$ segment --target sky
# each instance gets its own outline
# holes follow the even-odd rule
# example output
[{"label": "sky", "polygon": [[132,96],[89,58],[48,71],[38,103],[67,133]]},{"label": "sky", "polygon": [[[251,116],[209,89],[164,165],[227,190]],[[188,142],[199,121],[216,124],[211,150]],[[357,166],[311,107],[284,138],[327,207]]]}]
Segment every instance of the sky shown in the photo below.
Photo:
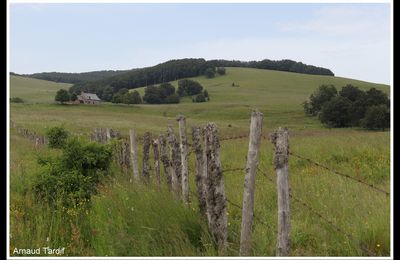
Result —
[{"label": "sky", "polygon": [[171,59],[192,58],[239,60],[243,61],[269,59],[273,60],[288,59],[331,69],[338,76],[378,83],[391,84],[391,34],[390,3],[372,4],[324,4],[308,3],[296,4],[290,3],[280,4],[272,3],[244,4],[196,4],[192,3],[146,4],[133,3],[123,4],[100,3],[92,4],[65,4],[10,3],[9,44],[9,65],[10,71],[21,74],[56,71],[61,72],[82,72],[100,70],[111,70],[128,69],[152,66]]}]

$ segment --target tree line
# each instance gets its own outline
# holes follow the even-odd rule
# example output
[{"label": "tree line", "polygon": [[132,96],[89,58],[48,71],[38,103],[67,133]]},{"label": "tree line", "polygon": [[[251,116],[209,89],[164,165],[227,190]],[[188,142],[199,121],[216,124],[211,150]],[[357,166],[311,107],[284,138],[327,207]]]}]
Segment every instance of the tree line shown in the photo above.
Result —
[{"label": "tree line", "polygon": [[56,82],[69,83],[73,84],[99,80],[117,75],[128,72],[128,70],[105,70],[101,71],[97,71],[78,73],[51,72],[46,72],[30,74],[17,74],[12,72],[9,74],[18,76],[29,77],[44,80],[52,81]]},{"label": "tree line", "polygon": [[348,83],[338,92],[335,86],[331,85],[321,85],[314,93],[310,95],[309,100],[303,103],[304,110],[307,115],[317,117],[323,123],[330,127],[346,127],[357,126],[372,130],[385,129],[390,127],[390,100],[387,94],[374,88],[364,91]]}]

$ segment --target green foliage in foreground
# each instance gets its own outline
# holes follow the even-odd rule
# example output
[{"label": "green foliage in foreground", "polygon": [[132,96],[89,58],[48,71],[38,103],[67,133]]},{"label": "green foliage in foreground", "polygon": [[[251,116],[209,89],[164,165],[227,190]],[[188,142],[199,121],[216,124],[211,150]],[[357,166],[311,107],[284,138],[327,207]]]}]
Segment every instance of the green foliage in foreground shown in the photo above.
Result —
[{"label": "green foliage in foreground", "polygon": [[84,143],[76,139],[72,139],[62,146],[63,150],[61,155],[56,157],[40,157],[38,162],[41,166],[41,170],[34,181],[33,190],[36,196],[41,200],[46,202],[55,207],[57,202],[61,202],[63,206],[69,208],[74,206],[83,201],[90,201],[92,195],[97,192],[97,186],[105,177],[109,175],[109,169],[111,161],[111,151],[109,147],[95,143]]}]

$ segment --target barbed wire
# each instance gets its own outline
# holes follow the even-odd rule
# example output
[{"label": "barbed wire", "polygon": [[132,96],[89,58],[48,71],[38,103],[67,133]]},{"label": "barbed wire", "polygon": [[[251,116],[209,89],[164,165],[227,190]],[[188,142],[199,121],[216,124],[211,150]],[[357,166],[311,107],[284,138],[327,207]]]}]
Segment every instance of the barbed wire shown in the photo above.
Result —
[{"label": "barbed wire", "polygon": [[247,134],[246,135],[242,135],[227,137],[221,138],[219,139],[220,143],[222,141],[232,140],[239,139],[247,138],[250,136]]},{"label": "barbed wire", "polygon": [[390,195],[390,193],[373,185],[362,180],[356,178],[344,173],[339,172],[326,166],[312,160],[299,155],[292,153],[294,152],[289,152],[289,154],[300,159],[306,160],[307,161],[321,168],[328,170],[328,171],[340,176],[343,177],[347,178],[362,184],[367,186],[379,192],[383,193],[388,196]]},{"label": "barbed wire", "polygon": [[[302,200],[294,196],[294,195],[291,189],[289,187],[289,197],[295,201],[299,203],[304,207],[308,209],[309,211],[323,220],[336,230],[338,232],[345,236],[348,239],[359,245],[361,250],[368,254],[370,256],[377,256],[372,251],[367,248],[364,244],[358,241],[350,234],[346,232],[341,228],[331,221],[331,220],[324,216],[308,204]],[[272,178],[268,177],[265,171],[262,171],[259,167],[258,169],[262,174],[265,177],[270,181],[273,182]]]}]

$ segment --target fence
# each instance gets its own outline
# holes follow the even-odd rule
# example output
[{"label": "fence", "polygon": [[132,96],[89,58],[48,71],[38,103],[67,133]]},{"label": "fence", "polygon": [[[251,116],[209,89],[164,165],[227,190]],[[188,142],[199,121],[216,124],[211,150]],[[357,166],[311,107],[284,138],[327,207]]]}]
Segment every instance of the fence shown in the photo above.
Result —
[{"label": "fence", "polygon": [[[179,133],[177,138],[171,125],[167,126],[166,132],[157,136],[147,132],[138,141],[135,129],[130,129],[128,138],[110,128],[104,129],[96,128],[90,136],[90,140],[102,143],[112,143],[115,162],[126,172],[133,170],[129,181],[148,183],[153,168],[157,186],[161,186],[161,165],[163,166],[164,178],[169,190],[182,200],[184,205],[190,204],[190,195],[198,201],[199,212],[207,222],[215,243],[220,253],[224,253],[228,246],[228,227],[227,204],[242,210],[240,242],[240,256],[250,255],[253,222],[256,221],[270,230],[274,230],[277,238],[276,249],[276,256],[288,256],[290,252],[290,242],[291,216],[290,203],[295,202],[348,239],[368,256],[376,255],[366,245],[357,240],[348,232],[326,216],[295,195],[290,188],[289,179],[289,156],[306,161],[328,172],[347,179],[385,195],[389,197],[390,193],[369,183],[333,169],[311,159],[289,151],[289,131],[285,128],[279,128],[271,133],[268,137],[262,134],[263,114],[257,111],[252,111],[249,134],[219,138],[218,127],[213,123],[209,123],[202,127],[192,126],[192,143],[188,143],[186,131],[186,118],[181,115],[177,117]],[[273,184],[273,179],[267,175],[266,167],[260,166],[260,147],[262,139],[271,141],[274,149],[273,163],[276,171],[277,211],[277,228],[262,220],[259,215],[254,213],[255,175],[259,173]],[[223,169],[220,158],[220,152],[221,142],[249,138],[249,143],[246,166],[242,167]],[[226,197],[224,187],[224,174],[231,172],[244,172],[244,188],[242,206]],[[41,145],[46,144],[46,138],[24,128],[19,127],[12,121],[11,126],[16,128],[18,133]],[[188,159],[191,154],[194,154],[195,167],[194,172],[196,192],[189,191],[189,178]],[[139,174],[137,142],[142,144],[142,172]],[[153,151],[154,167],[150,167],[150,158],[151,150]]]}]

